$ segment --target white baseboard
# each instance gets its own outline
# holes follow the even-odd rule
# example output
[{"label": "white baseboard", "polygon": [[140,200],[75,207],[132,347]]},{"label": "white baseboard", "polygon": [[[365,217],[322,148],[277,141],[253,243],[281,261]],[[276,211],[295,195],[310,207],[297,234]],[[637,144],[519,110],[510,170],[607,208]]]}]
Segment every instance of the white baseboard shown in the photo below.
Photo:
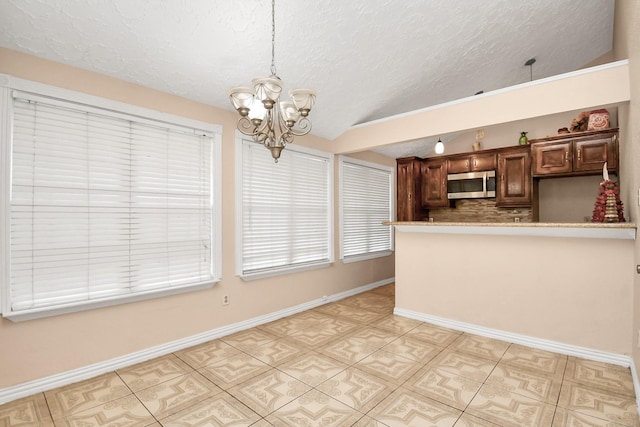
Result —
[{"label": "white baseboard", "polygon": [[225,336],[307,310],[379,287],[395,282],[395,277],[380,281],[362,286],[343,292],[318,299],[261,316],[218,328],[202,333],[126,355],[83,367],[12,386],[0,389],[0,405],[14,400],[70,384],[142,362]]},{"label": "white baseboard", "polygon": [[405,317],[445,327],[486,337],[523,345],[530,347],[553,352],[621,366],[630,368],[633,364],[630,356],[610,353],[578,346],[571,345],[550,340],[542,339],[485,327],[472,324],[399,308],[394,308],[394,314]]}]

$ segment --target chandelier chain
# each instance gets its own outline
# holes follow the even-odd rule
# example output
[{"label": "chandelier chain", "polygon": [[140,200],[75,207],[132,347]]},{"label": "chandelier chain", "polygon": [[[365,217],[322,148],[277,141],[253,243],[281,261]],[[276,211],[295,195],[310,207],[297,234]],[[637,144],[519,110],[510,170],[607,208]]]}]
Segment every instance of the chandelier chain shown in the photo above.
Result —
[{"label": "chandelier chain", "polygon": [[272,76],[276,76],[275,57],[275,0],[272,0],[272,51],[271,72]]}]

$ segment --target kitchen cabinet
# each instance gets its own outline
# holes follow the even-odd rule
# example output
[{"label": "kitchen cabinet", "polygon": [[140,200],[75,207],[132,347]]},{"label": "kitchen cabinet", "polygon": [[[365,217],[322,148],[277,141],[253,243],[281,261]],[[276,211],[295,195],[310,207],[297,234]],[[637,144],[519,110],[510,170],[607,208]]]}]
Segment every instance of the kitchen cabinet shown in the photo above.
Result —
[{"label": "kitchen cabinet", "polygon": [[531,163],[531,154],[529,146],[524,146],[501,150],[497,156],[497,184],[496,205],[499,207],[532,207],[532,186]]},{"label": "kitchen cabinet", "polygon": [[447,158],[447,165],[448,173],[461,173],[479,171],[487,171],[496,169],[496,153],[493,152],[489,153],[482,153],[459,155],[451,156]]},{"label": "kitchen cabinet", "polygon": [[610,172],[617,172],[618,166],[618,133],[616,128],[602,131],[583,132],[578,134],[564,134],[540,139],[530,140],[533,160],[533,176],[541,178],[555,176],[575,176],[601,174],[605,161]]},{"label": "kitchen cabinet", "polygon": [[422,220],[424,215],[422,211],[421,194],[421,159],[414,157],[397,159],[397,181],[396,201],[397,221],[418,221]]},{"label": "kitchen cabinet", "polygon": [[434,158],[436,159],[423,160],[421,166],[421,187],[422,193],[421,199],[423,208],[445,207],[449,207],[449,201],[447,195],[447,160],[444,158]]}]

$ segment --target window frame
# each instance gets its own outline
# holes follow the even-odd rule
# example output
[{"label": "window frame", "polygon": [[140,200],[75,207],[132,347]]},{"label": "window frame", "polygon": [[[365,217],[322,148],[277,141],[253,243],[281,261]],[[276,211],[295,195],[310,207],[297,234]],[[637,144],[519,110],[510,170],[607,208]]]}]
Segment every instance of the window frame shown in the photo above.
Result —
[{"label": "window frame", "polygon": [[[19,321],[45,317],[172,295],[210,288],[222,279],[222,217],[221,206],[222,180],[221,169],[222,163],[221,154],[222,126],[162,112],[118,101],[18,78],[0,73],[0,168],[0,221],[2,225],[0,233],[0,266],[2,270],[0,277],[0,312],[2,316],[13,321]],[[212,217],[212,260],[213,280],[194,285],[188,285],[176,288],[163,288],[141,293],[85,302],[67,304],[56,307],[47,307],[15,312],[11,310],[10,291],[11,281],[10,262],[11,222],[10,218],[11,208],[12,161],[13,91],[29,93],[39,97],[51,98],[54,102],[58,100],[75,104],[90,111],[106,112],[110,115],[149,124],[174,126],[195,129],[203,132],[212,138],[212,153],[213,157],[211,165]]]},{"label": "window frame", "polygon": [[389,206],[390,208],[388,221],[391,222],[395,219],[395,192],[396,188],[395,183],[395,168],[393,167],[358,159],[351,156],[339,155],[339,179],[340,183],[339,192],[339,198],[340,206],[339,210],[340,222],[340,258],[344,264],[369,260],[388,256],[393,254],[395,249],[395,243],[393,227],[389,226],[389,249],[382,251],[368,252],[360,254],[347,256],[344,255],[345,244],[344,237],[345,232],[344,209],[344,187],[345,183],[344,174],[344,164],[347,163],[352,165],[366,167],[379,170],[389,174]]},{"label": "window frame", "polygon": [[308,154],[326,158],[328,162],[327,169],[327,184],[328,188],[327,203],[327,215],[328,257],[326,261],[319,261],[296,266],[289,265],[271,268],[265,271],[244,273],[243,264],[243,160],[243,147],[245,143],[255,145],[271,157],[268,150],[236,130],[235,147],[235,203],[236,207],[235,212],[236,222],[235,226],[236,248],[236,261],[235,265],[236,275],[244,281],[249,281],[329,267],[335,262],[334,229],[334,196],[335,192],[334,185],[334,154],[298,145],[288,144],[285,150]]}]

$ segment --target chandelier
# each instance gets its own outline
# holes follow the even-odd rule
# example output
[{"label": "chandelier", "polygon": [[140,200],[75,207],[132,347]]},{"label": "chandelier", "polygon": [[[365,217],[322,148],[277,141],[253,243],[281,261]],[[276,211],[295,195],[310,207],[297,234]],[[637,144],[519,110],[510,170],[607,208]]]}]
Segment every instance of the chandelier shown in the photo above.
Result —
[{"label": "chandelier", "polygon": [[288,91],[291,101],[279,101],[283,85],[282,80],[276,75],[275,58],[275,0],[272,0],[272,30],[271,75],[267,77],[256,78],[252,80],[253,88],[247,87],[235,87],[229,90],[229,96],[231,103],[240,116],[237,125],[238,130],[244,134],[250,136],[257,142],[262,144],[269,149],[276,163],[286,145],[294,142],[294,137],[308,134],[311,129],[311,122],[308,117],[309,113],[315,102],[316,92],[308,89],[296,89]]}]

